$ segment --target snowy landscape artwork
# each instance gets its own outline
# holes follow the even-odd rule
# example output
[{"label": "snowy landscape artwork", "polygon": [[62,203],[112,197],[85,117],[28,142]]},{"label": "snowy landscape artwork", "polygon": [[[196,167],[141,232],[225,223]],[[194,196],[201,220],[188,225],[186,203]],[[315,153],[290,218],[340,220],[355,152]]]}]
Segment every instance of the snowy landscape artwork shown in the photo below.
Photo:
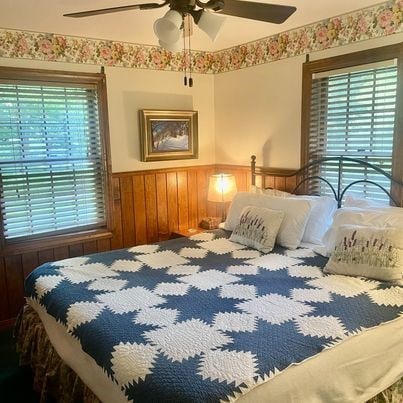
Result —
[{"label": "snowy landscape artwork", "polygon": [[155,161],[194,158],[198,156],[198,111],[173,111],[151,110],[140,110],[140,140],[142,161]]},{"label": "snowy landscape artwork", "polygon": [[176,120],[168,121],[163,121],[158,120],[154,121],[151,121],[151,129],[153,145],[153,151],[167,151],[188,150],[189,144],[189,121]]}]

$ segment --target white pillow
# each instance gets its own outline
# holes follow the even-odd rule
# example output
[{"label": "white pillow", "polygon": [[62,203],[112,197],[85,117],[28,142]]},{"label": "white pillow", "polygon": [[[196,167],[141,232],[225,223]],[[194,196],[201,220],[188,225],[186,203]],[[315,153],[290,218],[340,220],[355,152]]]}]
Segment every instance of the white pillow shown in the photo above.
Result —
[{"label": "white pillow", "polygon": [[392,208],[375,209],[341,208],[336,211],[334,215],[332,224],[323,237],[323,246],[314,247],[314,251],[324,256],[329,256],[334,249],[336,241],[337,231],[341,225],[356,225],[370,227],[376,227],[380,228],[395,227],[403,229],[403,208]]},{"label": "white pillow", "polygon": [[256,194],[248,192],[238,192],[235,196],[230,206],[224,228],[227,230],[233,231],[239,222],[242,211],[247,206],[261,207],[283,211],[285,215],[278,233],[277,241],[280,245],[290,249],[296,249],[300,244],[310,212],[312,208],[312,202],[307,200],[301,200],[294,198],[286,198],[274,197],[261,194]]},{"label": "white pillow", "polygon": [[303,195],[299,196],[292,196],[302,200],[308,200],[314,203],[307,222],[302,241],[307,243],[320,245],[323,244],[323,237],[333,221],[333,216],[337,208],[337,202],[334,198],[326,196],[309,196]]},{"label": "white pillow", "polygon": [[252,185],[250,191],[250,192],[260,194],[264,194],[270,196],[282,197],[286,197],[293,196],[293,194],[288,192],[282,191],[277,189],[267,188],[265,189]]},{"label": "white pillow", "polygon": [[331,224],[334,212],[337,210],[337,203],[335,199],[330,197],[324,196],[296,195],[275,189],[263,189],[256,186],[251,186],[250,192],[260,194],[279,197],[289,197],[313,201],[313,205],[311,213],[307,223],[303,237],[302,242],[321,245],[323,242],[323,236]]},{"label": "white pillow", "polygon": [[402,277],[403,271],[403,232],[402,228],[374,228],[362,226],[348,225],[341,225],[337,231],[335,246],[330,258],[323,271],[327,273],[355,276],[360,276],[378,280],[392,282],[399,285],[403,285]]},{"label": "white pillow", "polygon": [[387,202],[384,203],[377,201],[365,198],[359,198],[349,195],[347,195],[343,204],[344,207],[351,207],[364,208],[364,209],[368,208],[379,207],[383,208],[388,207],[388,206]]},{"label": "white pillow", "polygon": [[274,247],[277,234],[284,217],[284,212],[270,209],[251,206],[248,206],[243,209],[239,223],[235,228],[230,237],[230,240],[253,248],[265,253],[269,253]]}]

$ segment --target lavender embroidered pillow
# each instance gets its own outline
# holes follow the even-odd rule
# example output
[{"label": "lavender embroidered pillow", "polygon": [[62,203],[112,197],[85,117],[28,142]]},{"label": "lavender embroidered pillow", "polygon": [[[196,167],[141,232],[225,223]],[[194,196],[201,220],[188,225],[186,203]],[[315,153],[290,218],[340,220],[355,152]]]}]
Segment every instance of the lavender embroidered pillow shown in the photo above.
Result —
[{"label": "lavender embroidered pillow", "polygon": [[284,212],[279,210],[272,210],[267,208],[263,208],[251,206],[246,206],[241,213],[239,224],[236,225],[231,235],[230,240],[256,249],[264,253],[268,253],[273,249],[277,234],[284,217]]},{"label": "lavender embroidered pillow", "polygon": [[341,225],[337,231],[335,247],[323,272],[329,273],[365,277],[378,280],[392,282],[403,286],[403,229],[391,227],[379,228],[349,225]]}]

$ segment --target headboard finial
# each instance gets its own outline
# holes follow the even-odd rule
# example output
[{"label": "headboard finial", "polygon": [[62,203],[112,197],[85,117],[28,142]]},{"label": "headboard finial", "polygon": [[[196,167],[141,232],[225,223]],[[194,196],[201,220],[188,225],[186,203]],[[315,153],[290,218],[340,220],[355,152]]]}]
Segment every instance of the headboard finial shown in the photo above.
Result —
[{"label": "headboard finial", "polygon": [[255,171],[256,167],[256,157],[257,156],[253,155],[251,157],[251,170],[252,186],[255,186],[256,182],[256,175]]}]

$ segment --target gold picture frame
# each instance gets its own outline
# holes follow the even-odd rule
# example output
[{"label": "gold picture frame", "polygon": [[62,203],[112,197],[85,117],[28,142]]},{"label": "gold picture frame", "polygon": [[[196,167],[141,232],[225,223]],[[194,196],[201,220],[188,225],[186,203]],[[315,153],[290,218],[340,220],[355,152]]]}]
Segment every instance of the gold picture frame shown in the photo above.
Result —
[{"label": "gold picture frame", "polygon": [[186,111],[178,110],[174,111],[158,110],[148,110],[144,109],[139,111],[140,117],[140,135],[141,161],[157,161],[187,159],[198,158],[198,111]]}]

